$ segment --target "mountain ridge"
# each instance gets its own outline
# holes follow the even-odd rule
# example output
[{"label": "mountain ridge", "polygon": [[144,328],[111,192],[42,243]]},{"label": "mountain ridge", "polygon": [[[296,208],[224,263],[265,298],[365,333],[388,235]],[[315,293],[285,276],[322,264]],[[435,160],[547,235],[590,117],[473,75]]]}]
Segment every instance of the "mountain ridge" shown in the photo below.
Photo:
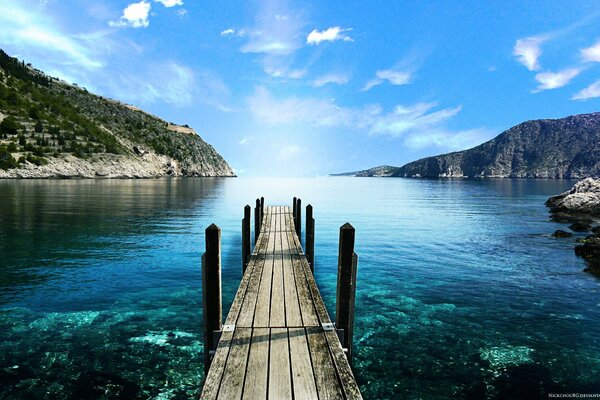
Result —
[{"label": "mountain ridge", "polygon": [[[375,176],[429,178],[548,178],[552,179],[571,178],[582,178],[600,175],[600,112],[580,114],[557,119],[542,119],[525,121],[504,131],[494,138],[470,149],[423,158],[406,164],[400,167],[382,166],[354,172],[352,176]],[[336,174],[347,176],[352,173]]]},{"label": "mountain ridge", "polygon": [[214,148],[206,142],[189,126],[173,124],[135,106],[90,93],[86,89],[49,76],[0,50],[0,178],[70,178],[74,177],[95,178],[141,178],[167,176],[236,176],[230,166]]}]

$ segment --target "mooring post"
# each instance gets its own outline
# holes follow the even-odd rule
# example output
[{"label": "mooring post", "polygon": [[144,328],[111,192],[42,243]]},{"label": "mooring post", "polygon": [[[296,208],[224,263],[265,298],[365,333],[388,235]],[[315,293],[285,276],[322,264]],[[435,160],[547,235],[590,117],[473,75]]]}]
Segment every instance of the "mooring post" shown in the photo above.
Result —
[{"label": "mooring post", "polygon": [[204,362],[205,372],[208,372],[212,358],[218,342],[218,336],[222,329],[222,303],[221,280],[221,231],[219,227],[212,223],[205,231],[205,238],[206,250],[202,257],[202,292],[203,308],[204,330]]},{"label": "mooring post", "polygon": [[302,243],[301,232],[302,211],[301,204],[301,199],[299,198],[297,199],[296,214],[297,212],[296,219],[296,223],[297,221],[296,228],[296,232],[299,239],[299,242]]},{"label": "mooring post", "polygon": [[294,225],[294,230],[296,230],[297,220],[296,218],[297,214],[297,198],[295,197],[293,197],[293,213],[292,213]]},{"label": "mooring post", "polygon": [[244,273],[249,261],[251,252],[250,233],[251,207],[248,204],[244,208],[244,217],[242,220],[242,267]]},{"label": "mooring post", "polygon": [[264,214],[264,197],[261,197],[260,200],[261,211],[260,218],[261,224],[261,228],[262,230],[262,226]]},{"label": "mooring post", "polygon": [[254,217],[255,221],[254,227],[255,231],[255,246],[256,246],[260,232],[261,227],[260,224],[260,217],[261,219],[260,212],[260,199],[257,198],[256,201]]},{"label": "mooring post", "polygon": [[355,231],[351,224],[347,223],[340,228],[338,263],[337,295],[336,304],[336,328],[342,331],[342,346],[346,351],[348,360],[351,364],[352,358],[352,345],[355,302],[356,280],[358,256],[354,253]]},{"label": "mooring post", "polygon": [[315,221],[313,217],[313,208],[310,204],[306,206],[306,231],[305,233],[306,237],[306,241],[305,245],[306,249],[305,253],[311,269],[314,275],[314,237]]}]

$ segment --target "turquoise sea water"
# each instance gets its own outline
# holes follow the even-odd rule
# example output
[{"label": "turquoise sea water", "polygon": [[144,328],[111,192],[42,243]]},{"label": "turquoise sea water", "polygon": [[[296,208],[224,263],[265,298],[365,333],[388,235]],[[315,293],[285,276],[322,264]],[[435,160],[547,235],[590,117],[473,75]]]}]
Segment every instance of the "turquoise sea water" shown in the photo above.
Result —
[{"label": "turquoise sea water", "polygon": [[506,398],[547,398],[546,393],[600,393],[600,280],[582,271],[584,263],[573,255],[574,238],[556,239],[548,235],[563,225],[550,221],[543,203],[548,196],[568,189],[573,181],[515,180],[429,180],[356,178],[271,179],[176,179],[144,180],[0,181],[0,399],[189,399],[200,394],[202,378],[202,322],[200,261],[204,228],[214,222],[222,228],[224,310],[228,310],[241,277],[240,230],[243,206],[263,194],[267,204],[290,204],[293,195],[314,206],[316,223],[316,279],[332,318],[334,314],[338,228],[348,220],[356,229],[356,251],[359,255],[356,309],[354,370],[365,399]]}]

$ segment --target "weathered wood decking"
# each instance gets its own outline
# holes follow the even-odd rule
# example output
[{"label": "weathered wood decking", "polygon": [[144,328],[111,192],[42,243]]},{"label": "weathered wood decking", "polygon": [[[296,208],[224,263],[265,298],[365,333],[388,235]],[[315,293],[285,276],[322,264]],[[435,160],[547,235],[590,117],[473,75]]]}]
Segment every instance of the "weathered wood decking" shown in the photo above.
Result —
[{"label": "weathered wood decking", "polygon": [[362,399],[360,392],[333,325],[329,317],[295,230],[291,209],[287,207],[266,207],[259,237],[222,330],[220,339],[204,384],[201,399]]}]

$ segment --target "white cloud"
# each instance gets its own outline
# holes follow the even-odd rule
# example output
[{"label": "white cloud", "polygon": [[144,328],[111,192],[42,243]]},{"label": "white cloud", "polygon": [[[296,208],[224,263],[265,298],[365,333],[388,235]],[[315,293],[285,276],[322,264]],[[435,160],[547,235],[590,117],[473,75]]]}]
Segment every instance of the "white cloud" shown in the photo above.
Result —
[{"label": "white cloud", "polygon": [[590,47],[582,49],[580,49],[580,51],[582,58],[585,62],[600,62],[600,41],[599,41]]},{"label": "white cloud", "polygon": [[159,103],[164,103],[179,107],[186,107],[192,104],[195,85],[195,78],[194,71],[187,67],[173,62],[169,62],[158,65],[154,65],[145,70],[138,71],[134,74],[125,72],[115,75],[113,79],[108,83],[112,93],[120,99],[135,104],[145,105]]},{"label": "white cloud", "polygon": [[46,15],[37,13],[25,8],[20,7],[11,2],[0,2],[0,42],[4,45],[11,45],[17,48],[25,49],[23,56],[34,54],[50,63],[71,66],[75,65],[78,69],[93,70],[103,67],[104,63],[97,54],[97,50],[103,48],[108,44],[104,36],[89,35],[83,36],[70,35],[55,27],[52,21]]},{"label": "white cloud", "polygon": [[312,86],[316,87],[320,87],[329,84],[335,84],[342,85],[348,83],[350,79],[350,76],[346,74],[341,74],[333,73],[331,74],[324,75],[317,78],[312,81]]},{"label": "white cloud", "polygon": [[460,106],[453,108],[430,112],[437,104],[435,103],[419,103],[409,106],[396,106],[393,112],[379,117],[372,126],[369,132],[371,134],[387,134],[393,136],[401,136],[408,133],[421,132],[431,130],[460,112],[461,108]]},{"label": "white cloud", "polygon": [[352,129],[366,132],[373,136],[385,135],[402,139],[407,146],[415,148],[434,147],[444,150],[454,150],[478,144],[492,136],[493,132],[485,129],[476,129],[457,131],[450,130],[446,126],[449,121],[461,111],[461,106],[436,110],[437,103],[418,103],[410,105],[397,105],[391,112],[385,113],[380,105],[374,104],[359,108],[339,106],[333,99],[322,99],[311,97],[295,97],[279,98],[273,95],[265,87],[258,87],[253,95],[248,100],[248,105],[256,120],[262,123],[274,125],[286,125],[301,124],[304,130],[307,125],[332,129],[339,128]]},{"label": "white cloud", "polygon": [[129,4],[123,11],[123,15],[116,21],[110,21],[109,24],[110,26],[119,27],[123,27],[128,26],[136,28],[144,27],[144,28],[149,26],[149,16],[151,9],[151,4],[143,0],[137,3]]},{"label": "white cloud", "polygon": [[587,99],[600,97],[600,80],[598,80],[582,90],[575,94],[570,98],[573,100],[587,100]]},{"label": "white cloud", "polygon": [[367,91],[374,87],[379,85],[387,81],[393,85],[403,85],[411,83],[412,77],[412,73],[406,71],[402,71],[390,69],[386,70],[377,71],[375,78],[366,83],[362,90]]},{"label": "white cloud", "polygon": [[533,91],[536,92],[547,90],[554,89],[562,87],[566,85],[575,77],[582,71],[578,68],[569,68],[558,72],[545,72],[536,74],[535,78],[539,83],[538,87]]},{"label": "white cloud", "polygon": [[154,1],[162,4],[166,7],[168,8],[176,6],[180,6],[184,5],[183,0],[154,0]]},{"label": "white cloud", "polygon": [[270,124],[286,124],[304,121],[315,126],[337,126],[342,125],[351,126],[353,118],[351,110],[337,106],[333,100],[329,99],[324,100],[310,97],[306,98],[294,97],[282,98],[284,99],[276,98],[264,87],[258,87],[255,92],[248,100],[249,109],[259,121]]},{"label": "white cloud", "polygon": [[186,16],[188,12],[186,9],[182,8],[180,10],[179,8],[176,12],[177,15],[182,18]]},{"label": "white cloud", "polygon": [[334,26],[327,29],[323,31],[319,31],[315,29],[309,33],[306,39],[306,43],[312,45],[318,45],[323,42],[327,41],[331,42],[341,40],[349,42],[353,41],[353,39],[345,33],[352,30],[351,28],[345,29],[338,26]]},{"label": "white cloud", "polygon": [[235,29],[231,28],[229,28],[224,30],[219,34],[222,36],[229,36],[235,34]]},{"label": "white cloud", "polygon": [[255,138],[252,136],[248,136],[243,138],[237,143],[241,145],[245,145],[247,144]]},{"label": "white cloud", "polygon": [[522,64],[530,71],[536,71],[540,69],[540,66],[538,60],[542,53],[540,45],[548,39],[546,36],[533,36],[531,37],[523,38],[517,40],[513,50],[513,55],[516,56],[518,61]]}]

